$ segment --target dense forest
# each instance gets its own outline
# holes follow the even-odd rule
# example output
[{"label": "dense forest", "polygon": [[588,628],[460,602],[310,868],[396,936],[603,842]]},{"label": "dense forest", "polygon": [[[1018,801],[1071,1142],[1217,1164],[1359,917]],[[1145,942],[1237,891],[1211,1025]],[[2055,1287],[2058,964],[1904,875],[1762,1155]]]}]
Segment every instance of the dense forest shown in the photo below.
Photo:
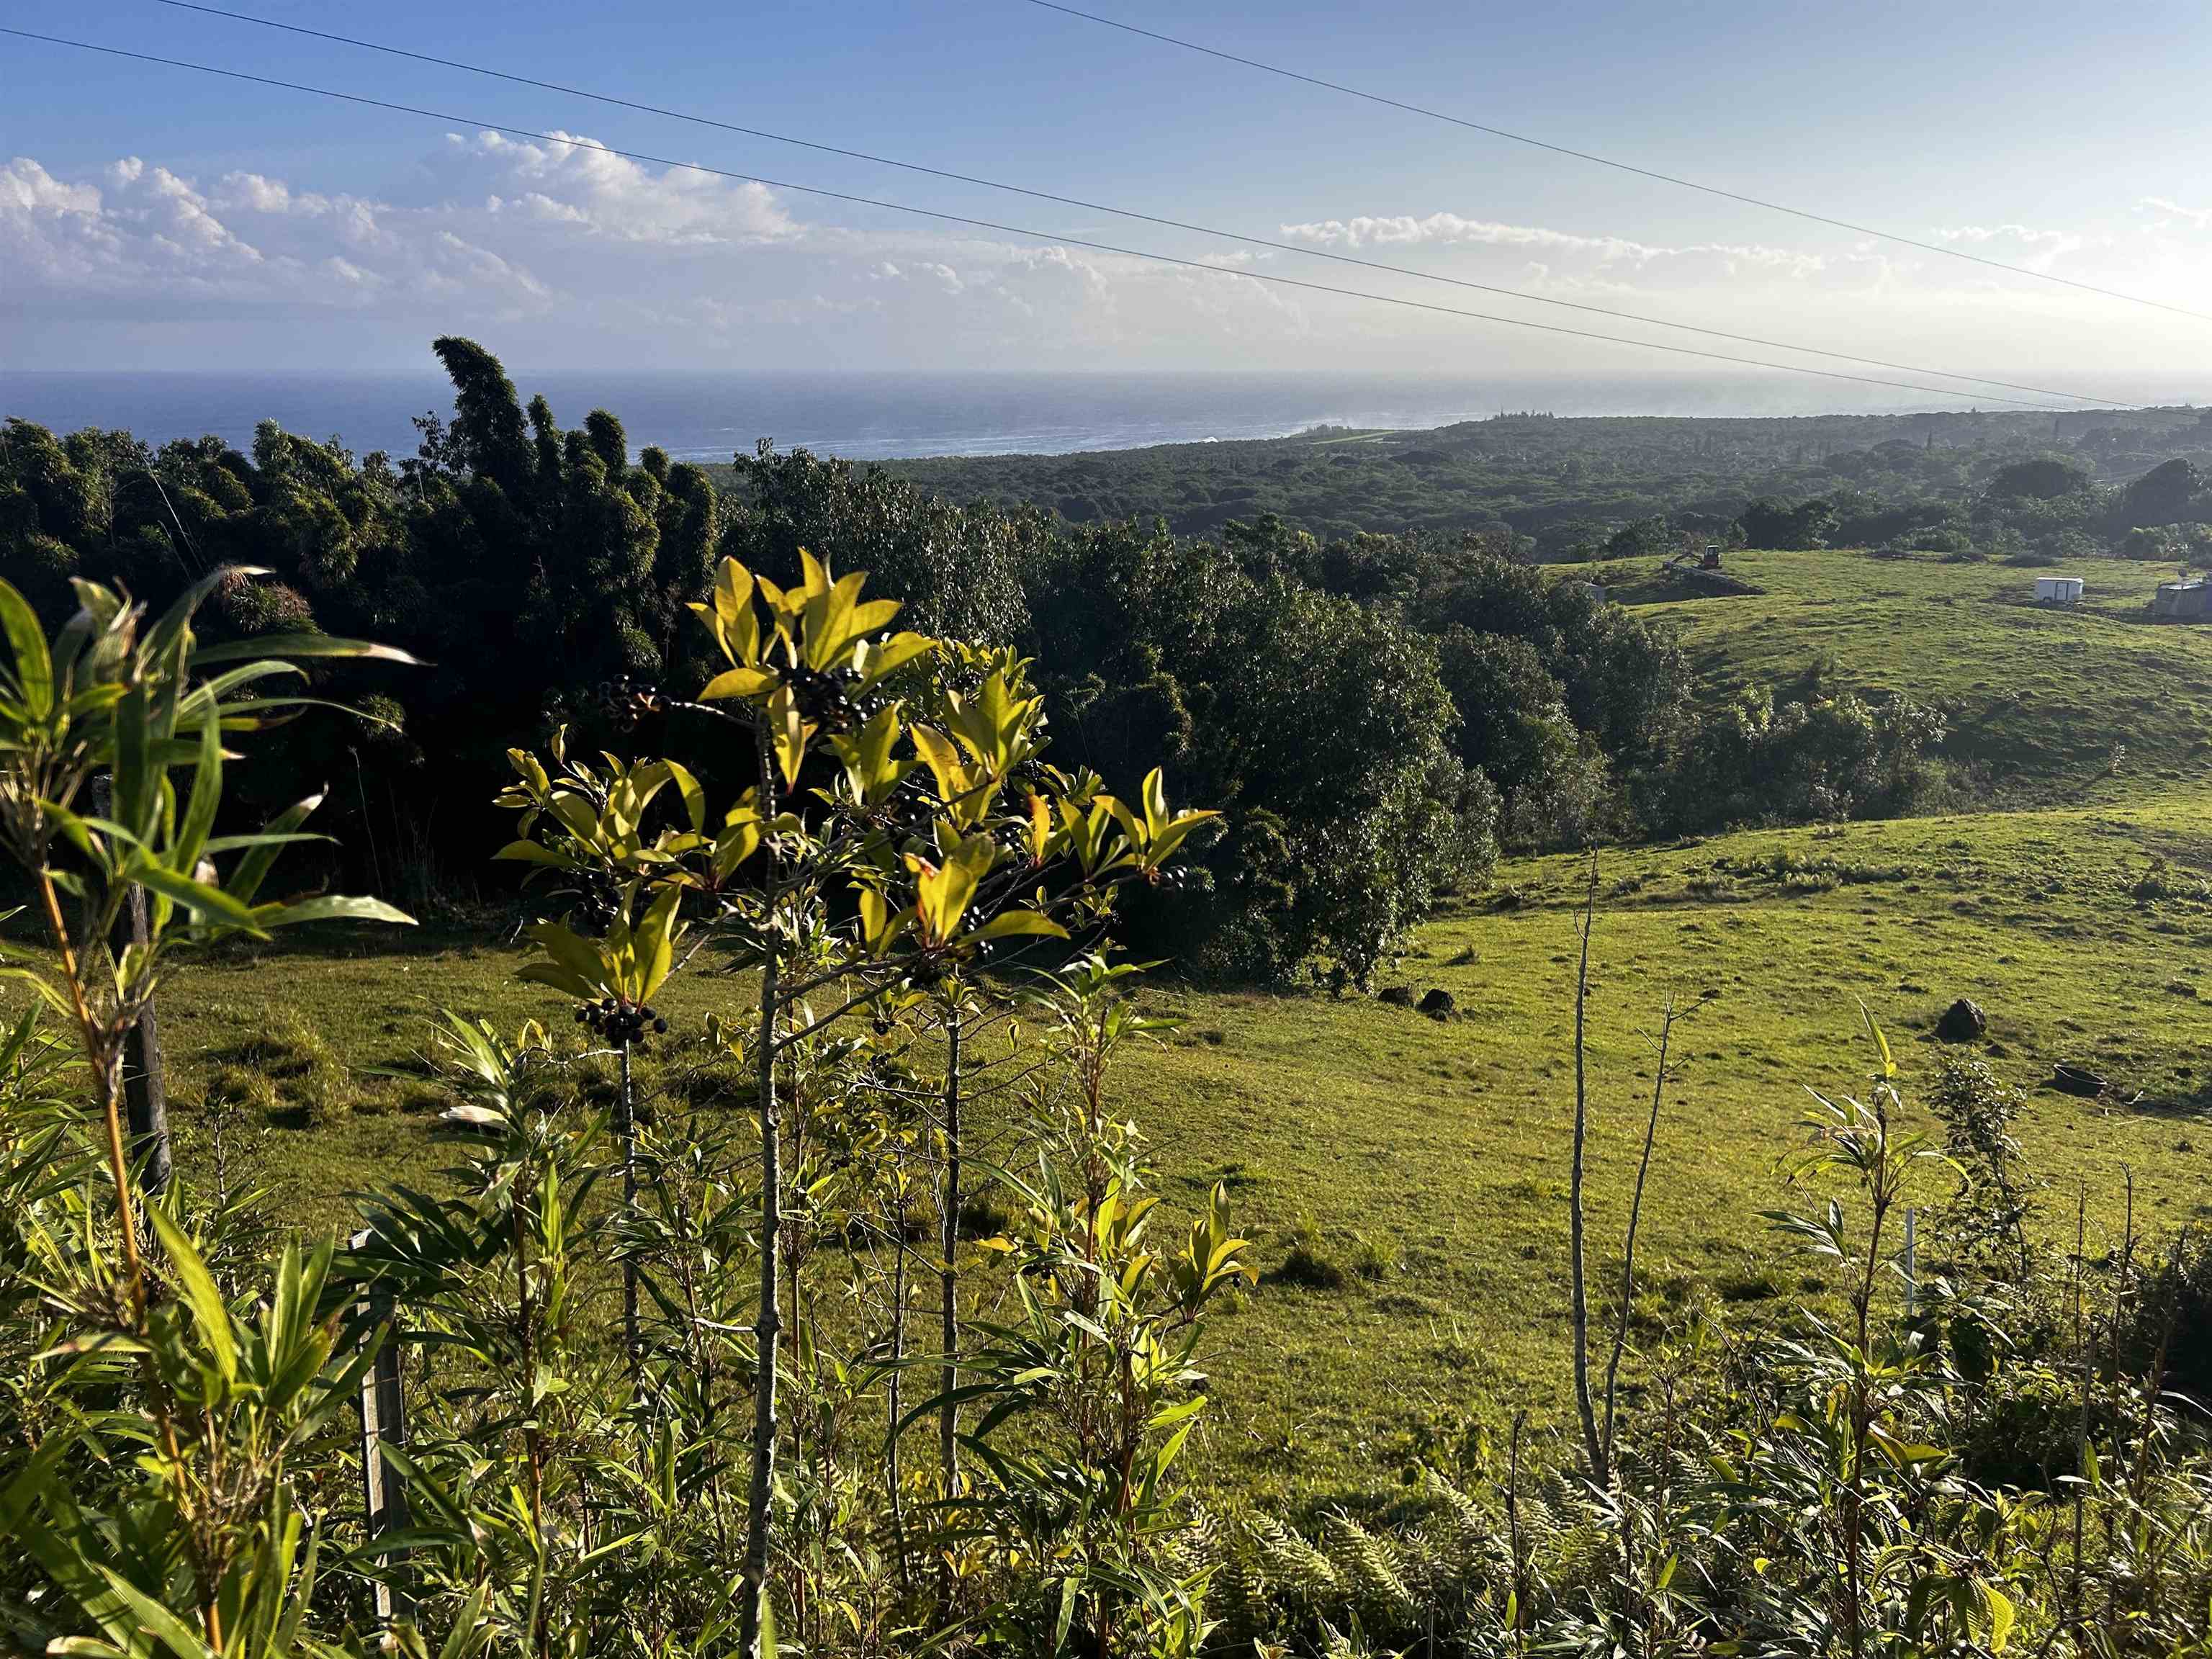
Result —
[{"label": "dense forest", "polygon": [[[1638,521],[1656,519],[1692,534],[1721,536],[1756,501],[1824,501],[1834,516],[1826,530],[1838,546],[2016,528],[2028,539],[2077,529],[2104,546],[2136,524],[2160,524],[2166,497],[2155,489],[2115,511],[2100,498],[2176,459],[2212,468],[2212,411],[2170,409],[2069,413],[1974,412],[1742,419],[1643,417],[1562,419],[1517,413],[1421,432],[1323,430],[1278,440],[1172,446],[1105,453],[933,459],[893,463],[896,473],[957,500],[1039,505],[1073,524],[1159,516],[1182,535],[1216,534],[1230,521],[1272,514],[1324,540],[1375,532],[1513,532],[1545,559],[1586,553]],[[2017,497],[2064,503],[2061,508],[2020,516],[1992,510]],[[2050,462],[2002,480],[2008,467]]]},{"label": "dense forest", "polygon": [[1893,813],[1945,795],[1945,711],[1901,690],[1873,702],[1831,685],[1818,663],[1778,685],[1697,686],[1665,628],[1544,567],[1546,555],[1662,556],[1715,540],[1781,548],[1880,544],[2030,562],[2110,552],[2186,558],[2204,541],[2212,428],[2193,411],[1715,421],[1561,421],[1516,416],[1424,434],[1342,434],[1111,455],[866,467],[763,447],[723,469],[673,465],[603,410],[564,429],[542,397],[525,403],[495,358],[469,340],[437,343],[455,390],[452,416],[424,416],[416,454],[361,456],[264,424],[249,456],[210,439],[150,447],[120,431],[56,434],[17,420],[0,432],[0,568],[50,623],[74,608],[73,579],[118,584],[156,604],[225,563],[270,572],[223,581],[202,627],[240,639],[320,632],[388,642],[427,665],[343,665],[327,677],[366,715],[310,711],[240,799],[267,809],[291,771],[315,773],[356,869],[422,908],[478,890],[477,855],[496,830],[472,779],[559,731],[588,750],[664,720],[636,691],[696,677],[704,662],[685,615],[722,557],[788,584],[804,548],[836,549],[933,632],[1034,657],[1055,720],[1054,757],[1127,793],[1152,763],[1225,820],[1175,907],[1128,906],[1130,936],[1211,975],[1365,984],[1439,896],[1480,888],[1499,851],[1723,826]]}]

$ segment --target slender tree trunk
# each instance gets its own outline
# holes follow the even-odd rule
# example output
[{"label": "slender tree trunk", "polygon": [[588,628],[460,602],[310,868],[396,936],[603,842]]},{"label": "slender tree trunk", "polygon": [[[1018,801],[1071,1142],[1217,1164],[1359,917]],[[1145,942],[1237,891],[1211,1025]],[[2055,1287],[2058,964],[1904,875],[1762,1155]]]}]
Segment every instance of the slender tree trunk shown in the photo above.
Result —
[{"label": "slender tree trunk", "polygon": [[1575,1093],[1570,1193],[1571,1308],[1574,1382],[1577,1409],[1591,1481],[1601,1488],[1610,1486],[1608,1462],[1595,1418],[1589,1365],[1589,1316],[1586,1267],[1585,1160],[1588,1121],[1586,1077],[1586,1007],[1589,950],[1597,884],[1597,862],[1593,854],[1583,927],[1575,1007]]},{"label": "slender tree trunk", "polygon": [[902,1587],[908,1585],[909,1574],[902,1502],[900,1439],[902,1400],[902,1381],[906,1345],[908,1247],[902,1194],[895,1195],[899,1206],[894,1212],[895,1248],[890,1334],[890,1361],[887,1393],[886,1480],[895,1553]]},{"label": "slender tree trunk", "polygon": [[[635,1105],[631,1043],[625,1038],[620,1048],[620,1081],[619,1120],[623,1171],[623,1204],[625,1218],[635,1222],[638,1187],[636,1159]],[[624,1347],[634,1379],[640,1360],[638,1267],[635,1258],[626,1253],[623,1260]]]},{"label": "slender tree trunk", "polygon": [[962,1194],[960,1092],[961,1024],[957,997],[948,1026],[948,1057],[944,1103],[945,1138],[940,1211],[940,1313],[941,1390],[944,1397],[939,1422],[939,1455],[945,1494],[952,1495],[957,1480],[957,1405],[951,1397],[958,1384],[957,1273],[957,1260]]},{"label": "slender tree trunk", "polygon": [[1626,1232],[1620,1304],[1607,1363],[1601,1443],[1609,1462],[1615,1443],[1618,1376],[1624,1352],[1635,1284],[1635,1261],[1642,1205],[1665,1087],[1674,1006],[1671,994],[1666,1007],[1658,1048],[1653,1096]]},{"label": "slender tree trunk", "polygon": [[[756,1326],[755,1429],[748,1510],[749,1528],[743,1569],[745,1593],[741,1615],[740,1650],[746,1659],[758,1659],[770,1548],[771,1506],[779,1431],[777,1380],[781,1321],[779,1309],[781,1224],[779,1115],[775,1090],[775,1029],[781,955],[769,917],[765,917],[757,1054],[757,1090],[761,1131],[763,1198],[759,1304]],[[758,732],[760,805],[763,823],[773,823],[776,809],[775,771],[769,736],[763,726]],[[772,850],[764,852],[768,890],[772,891],[777,861]]]},{"label": "slender tree trunk", "polygon": [[[534,1386],[537,1362],[534,1322],[536,1313],[531,1289],[526,1224],[520,1192],[511,1212],[511,1228],[517,1279],[517,1320],[520,1359],[520,1374],[526,1397]],[[531,1520],[532,1551],[542,1565],[544,1558],[543,1430],[541,1411],[533,1409],[524,1430],[528,1473],[526,1499]],[[526,1643],[531,1653],[542,1655],[548,1650],[542,1595],[533,1599]]]},{"label": "slender tree trunk", "polygon": [[[2079,1370],[2079,1419],[2077,1429],[2077,1474],[2087,1474],[2090,1430],[2090,1346],[2085,1328],[2082,1278],[2086,1261],[2086,1183],[2077,1196],[2077,1229],[2074,1265],[2073,1322]],[[2082,1620],[2085,1482],[2078,1480],[2074,1483],[2071,1523],[2072,1564],[2068,1595],[2067,1625],[2079,1632]]]}]

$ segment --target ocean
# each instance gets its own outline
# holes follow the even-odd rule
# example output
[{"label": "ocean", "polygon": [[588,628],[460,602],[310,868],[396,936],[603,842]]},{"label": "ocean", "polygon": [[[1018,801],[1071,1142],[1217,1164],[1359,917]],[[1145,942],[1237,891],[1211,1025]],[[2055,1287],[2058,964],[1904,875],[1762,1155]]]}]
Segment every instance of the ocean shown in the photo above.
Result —
[{"label": "ocean", "polygon": [[[598,406],[620,416],[634,448],[657,444],[681,460],[726,460],[761,440],[864,460],[947,455],[1072,453],[1288,435],[1321,425],[1422,429],[1512,410],[1565,415],[1794,416],[1972,407],[1971,399],[1923,398],[1884,388],[1769,376],[1473,379],[1275,373],[518,374],[524,397],[543,392],[565,427]],[[451,412],[451,389],[438,377],[184,373],[27,373],[0,370],[0,416],[21,416],[64,432],[88,425],[126,428],[151,441],[211,434],[243,450],[263,418],[315,439],[335,437],[356,452],[413,453],[415,416]]]}]

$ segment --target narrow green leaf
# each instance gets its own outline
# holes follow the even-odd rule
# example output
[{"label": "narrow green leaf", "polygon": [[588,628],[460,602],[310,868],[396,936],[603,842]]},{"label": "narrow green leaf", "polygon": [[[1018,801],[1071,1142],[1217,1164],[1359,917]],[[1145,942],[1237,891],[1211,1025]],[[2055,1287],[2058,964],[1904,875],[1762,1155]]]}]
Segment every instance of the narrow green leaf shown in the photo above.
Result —
[{"label": "narrow green leaf", "polygon": [[415,925],[413,918],[381,900],[368,896],[329,895],[309,899],[280,908],[272,914],[257,912],[264,927],[284,927],[309,922],[336,920],[383,922],[398,925]]},{"label": "narrow green leaf", "polygon": [[237,1375],[237,1353],[229,1310],[205,1263],[185,1235],[159,1203],[147,1205],[147,1215],[167,1256],[181,1296],[200,1329],[202,1340],[226,1381],[234,1381]]},{"label": "narrow green leaf", "polygon": [[55,702],[52,664],[42,628],[29,604],[14,586],[0,580],[0,628],[3,626],[15,656],[16,679],[27,707],[33,720],[43,720],[52,710]]},{"label": "narrow green leaf", "polygon": [[204,921],[215,921],[259,933],[263,927],[256,912],[232,894],[179,872],[150,859],[140,858],[125,866],[125,877],[194,913]]},{"label": "narrow green leaf", "polygon": [[296,658],[368,659],[426,666],[410,653],[393,647],[315,634],[268,635],[202,647],[194,653],[192,665],[196,669],[221,662],[266,659],[282,662]]}]

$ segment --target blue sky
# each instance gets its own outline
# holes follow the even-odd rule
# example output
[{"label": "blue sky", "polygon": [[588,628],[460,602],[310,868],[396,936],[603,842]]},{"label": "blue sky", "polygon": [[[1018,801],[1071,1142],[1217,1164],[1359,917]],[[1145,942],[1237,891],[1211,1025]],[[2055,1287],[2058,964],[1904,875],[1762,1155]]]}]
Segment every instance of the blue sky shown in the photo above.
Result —
[{"label": "blue sky", "polygon": [[[0,39],[0,359],[15,367],[420,368],[429,333],[465,328],[531,368],[1294,368],[1681,372],[1662,357],[1139,264],[1054,243],[1071,235],[1544,319],[1547,307],[1339,268],[738,137],[134,0],[76,6],[0,0],[0,23],[278,76],[800,183],[910,201],[1051,232],[1036,240],[979,233],[278,92]],[[1542,295],[1941,366],[2135,393],[2212,369],[2212,327],[1717,201],[1297,85],[1010,0],[523,8],[267,0],[241,9],[797,135]],[[1111,15],[1534,135],[2088,281],[2212,312],[2212,24],[2200,4],[2135,4],[2118,29],[2104,9],[2033,0],[2008,4],[1382,6],[1092,1]]]}]

